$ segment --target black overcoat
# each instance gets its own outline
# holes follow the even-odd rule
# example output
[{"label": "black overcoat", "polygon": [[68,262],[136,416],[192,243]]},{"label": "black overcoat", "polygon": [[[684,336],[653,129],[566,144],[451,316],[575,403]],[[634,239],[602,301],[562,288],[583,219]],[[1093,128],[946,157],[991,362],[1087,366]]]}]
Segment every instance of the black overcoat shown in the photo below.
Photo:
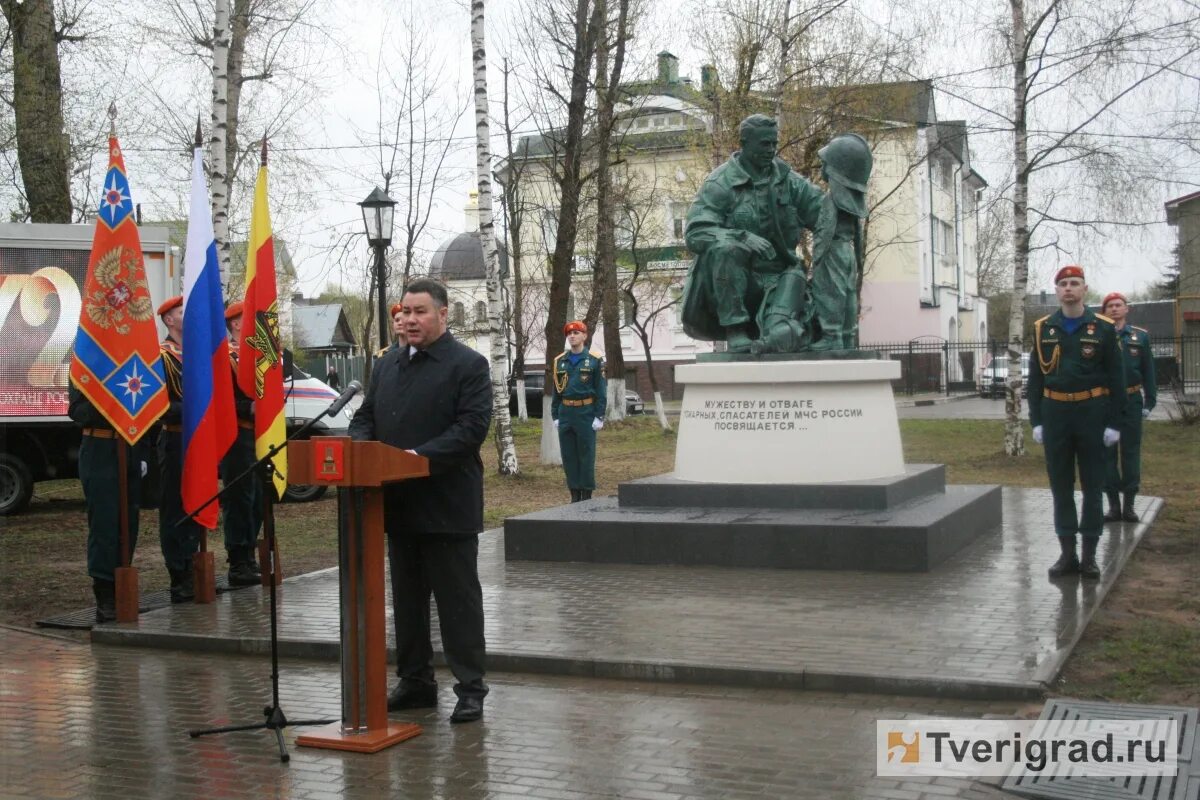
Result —
[{"label": "black overcoat", "polygon": [[430,476],[392,484],[385,489],[386,528],[390,533],[459,535],[476,534],[483,528],[483,468],[479,449],[486,438],[492,416],[492,389],[487,359],[446,333],[411,359],[407,348],[391,349],[376,360],[366,397],[351,422],[349,435],[358,440],[377,440],[402,449],[412,450],[430,460]]}]

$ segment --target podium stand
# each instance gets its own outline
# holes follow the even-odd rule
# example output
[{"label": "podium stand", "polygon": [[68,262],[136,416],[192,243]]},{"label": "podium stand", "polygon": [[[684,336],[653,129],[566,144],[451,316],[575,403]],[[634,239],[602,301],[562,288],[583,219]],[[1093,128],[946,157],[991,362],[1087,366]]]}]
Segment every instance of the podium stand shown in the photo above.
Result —
[{"label": "podium stand", "polygon": [[288,479],[292,483],[338,487],[339,582],[341,630],[342,721],[296,738],[296,745],[358,752],[373,753],[422,733],[421,726],[410,723],[390,723],[387,716],[387,668],[384,566],[385,562],[383,485],[430,474],[427,459],[376,441],[354,441],[345,437],[316,437],[309,440],[288,442]]}]

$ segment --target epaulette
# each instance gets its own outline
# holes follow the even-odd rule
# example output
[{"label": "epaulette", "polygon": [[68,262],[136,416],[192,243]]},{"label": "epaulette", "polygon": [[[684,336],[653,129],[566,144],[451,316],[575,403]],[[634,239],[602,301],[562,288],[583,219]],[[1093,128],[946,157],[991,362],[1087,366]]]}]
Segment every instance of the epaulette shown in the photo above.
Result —
[{"label": "epaulette", "polygon": [[1099,319],[1108,323],[1115,325],[1115,320],[1098,312],[1094,312],[1094,315]]},{"label": "epaulette", "polygon": [[595,358],[603,360],[604,356],[603,353],[598,351],[594,349],[589,350],[589,354],[595,357]]},{"label": "epaulette", "polygon": [[569,351],[565,350],[557,354],[554,358],[554,362],[556,362],[561,358],[567,355]]},{"label": "epaulette", "polygon": [[389,347],[380,348],[375,354],[373,358],[380,358],[388,352]]},{"label": "epaulette", "polygon": [[1034,325],[1043,323],[1047,320],[1048,320],[1051,315],[1047,315],[1037,320],[1036,319]]},{"label": "epaulette", "polygon": [[1149,334],[1149,331],[1146,329],[1138,326],[1130,325],[1129,327],[1134,330],[1139,331],[1143,333]]}]

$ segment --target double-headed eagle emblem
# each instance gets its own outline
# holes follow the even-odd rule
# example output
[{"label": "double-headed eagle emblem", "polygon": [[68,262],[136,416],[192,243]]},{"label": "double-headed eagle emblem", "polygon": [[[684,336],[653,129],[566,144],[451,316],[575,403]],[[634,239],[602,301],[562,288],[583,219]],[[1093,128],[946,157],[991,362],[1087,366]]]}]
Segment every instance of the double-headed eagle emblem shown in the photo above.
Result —
[{"label": "double-headed eagle emblem", "polygon": [[133,281],[139,258],[135,251],[118,246],[98,258],[93,273],[96,284],[86,297],[85,306],[86,312],[91,321],[101,329],[113,329],[120,335],[128,335],[131,330],[130,320],[137,322],[144,322],[153,318],[153,305],[144,281]]},{"label": "double-headed eagle emblem", "polygon": [[246,337],[245,342],[254,352],[255,364],[255,378],[257,397],[263,398],[265,377],[271,368],[280,361],[281,351],[278,320],[277,303],[273,302],[267,309],[257,311],[254,320],[254,332],[252,336]]}]

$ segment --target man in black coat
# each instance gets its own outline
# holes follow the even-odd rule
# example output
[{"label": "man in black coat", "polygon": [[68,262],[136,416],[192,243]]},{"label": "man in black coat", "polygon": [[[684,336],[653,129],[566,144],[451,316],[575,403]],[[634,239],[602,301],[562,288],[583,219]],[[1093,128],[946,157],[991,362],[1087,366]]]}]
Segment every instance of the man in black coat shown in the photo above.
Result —
[{"label": "man in black coat", "polygon": [[477,571],[478,536],[483,521],[483,468],[479,450],[489,430],[492,410],[491,383],[487,359],[454,339],[447,329],[447,295],[445,287],[429,278],[410,282],[402,301],[407,346],[386,352],[377,359],[364,402],[353,418],[349,432],[354,439],[381,441],[428,458],[431,476],[390,485],[385,492],[385,525],[388,538],[399,682],[389,696],[388,710],[433,707],[438,702],[430,636],[430,595],[436,599],[445,658],[458,682],[454,689],[459,699],[450,721],[467,723],[481,718],[488,688],[484,682],[485,650],[482,594]]}]

